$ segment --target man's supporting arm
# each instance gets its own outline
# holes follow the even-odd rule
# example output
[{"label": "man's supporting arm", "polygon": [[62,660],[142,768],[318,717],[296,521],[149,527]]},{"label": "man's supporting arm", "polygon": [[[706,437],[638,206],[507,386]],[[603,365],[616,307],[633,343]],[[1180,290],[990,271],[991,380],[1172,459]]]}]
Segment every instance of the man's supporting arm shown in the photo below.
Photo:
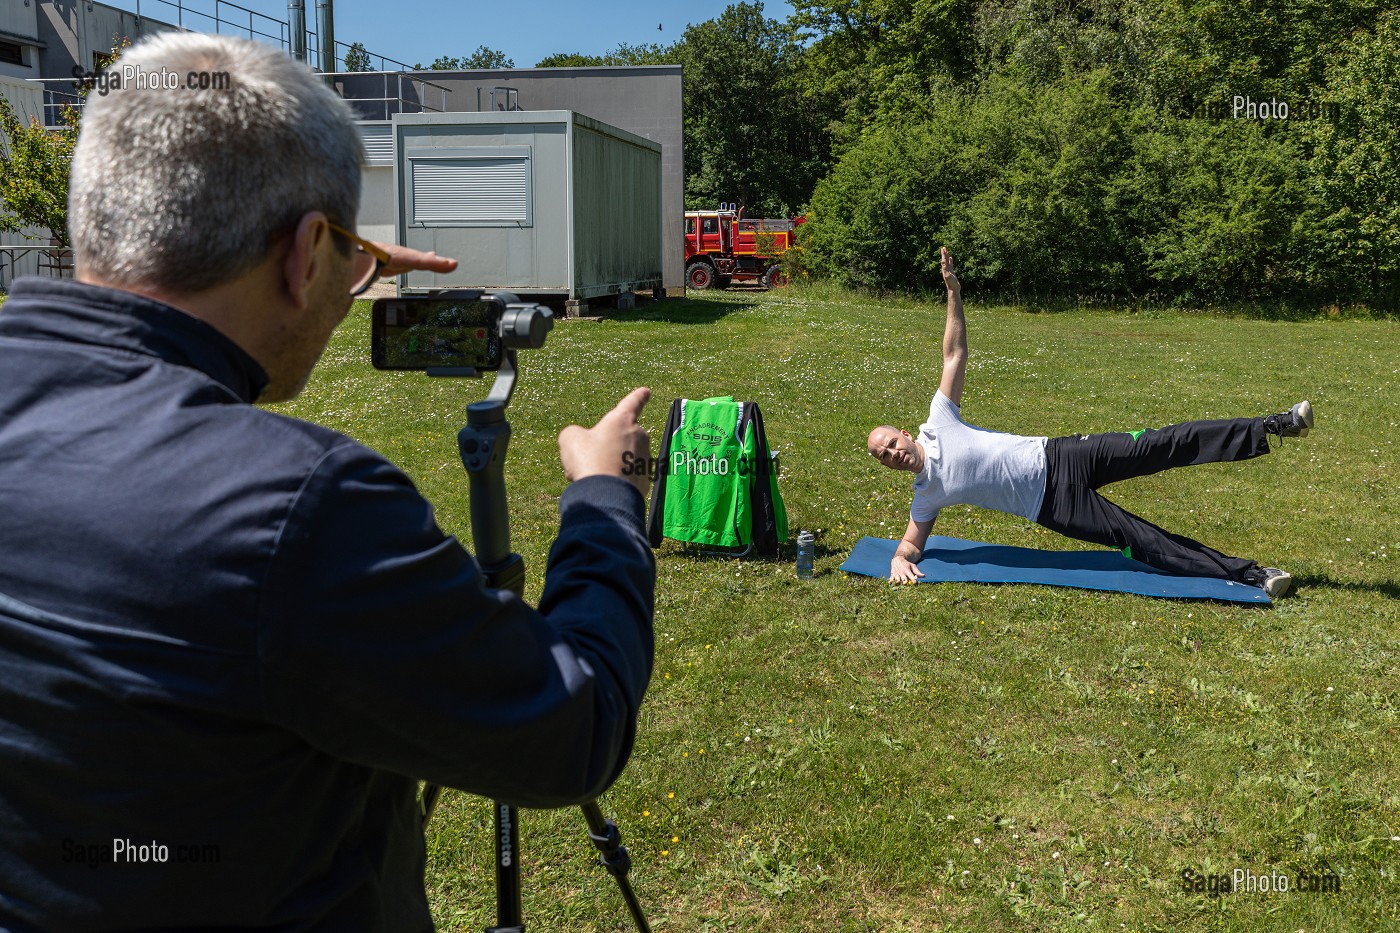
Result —
[{"label": "man's supporting arm", "polygon": [[644,532],[644,476],[621,477],[625,450],[644,462],[650,453],[645,431],[636,423],[649,392],[639,388],[589,429],[572,425],[559,435],[560,457],[570,484],[560,497],[560,532],[550,551],[538,611],[508,591],[488,588],[478,563],[438,528],[432,508],[403,473],[377,454],[348,440],[328,452],[295,496],[277,537],[271,570],[264,585],[259,647],[264,705],[273,719],[322,751],[336,758],[525,806],[551,807],[591,800],[623,770],[635,739],[636,719],[652,670],[655,561]]},{"label": "man's supporting arm", "polygon": [[653,665],[652,615],[655,568],[643,530],[645,502],[630,482],[596,474],[569,485],[560,498],[560,534],[551,549],[538,611],[508,591],[487,588],[478,564],[436,526],[431,508],[398,470],[371,452],[347,445],[334,451],[306,485],[286,524],[267,586],[259,647],[266,714],[329,756],[524,806],[550,807],[582,802],[597,796],[623,769],[635,736],[635,720]]},{"label": "man's supporting arm", "polygon": [[941,257],[942,274],[948,290],[947,316],[943,341],[943,366],[939,391],[956,405],[961,406],[967,359],[967,345],[964,313],[960,290],[960,283],[955,273],[953,258],[944,246]]},{"label": "man's supporting arm", "polygon": [[891,583],[916,582],[925,575],[917,569],[917,563],[920,559],[934,523],[934,519],[921,522],[911,519],[891,561]]}]

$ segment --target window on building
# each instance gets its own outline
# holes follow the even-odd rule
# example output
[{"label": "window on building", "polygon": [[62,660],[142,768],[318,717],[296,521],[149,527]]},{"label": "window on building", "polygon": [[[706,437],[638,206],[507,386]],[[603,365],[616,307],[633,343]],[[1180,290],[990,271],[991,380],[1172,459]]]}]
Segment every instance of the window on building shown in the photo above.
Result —
[{"label": "window on building", "polygon": [[24,65],[23,46],[15,43],[0,41],[0,63],[4,63],[20,65]]}]

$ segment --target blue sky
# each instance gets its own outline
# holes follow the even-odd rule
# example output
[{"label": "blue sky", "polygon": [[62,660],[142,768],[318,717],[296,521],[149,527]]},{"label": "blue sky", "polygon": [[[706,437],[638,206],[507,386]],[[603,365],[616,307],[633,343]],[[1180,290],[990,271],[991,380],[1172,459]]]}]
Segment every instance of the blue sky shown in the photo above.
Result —
[{"label": "blue sky", "polygon": [[[502,51],[520,67],[529,67],[548,55],[558,52],[603,53],[619,44],[670,43],[680,38],[687,25],[717,17],[731,0],[605,0],[601,3],[582,0],[514,0],[477,2],[449,0],[336,0],[334,10],[336,39],[344,43],[363,42],[370,52],[409,63],[428,63],[442,55],[466,56],[483,44]],[[286,0],[237,0],[239,5],[283,21],[288,20]],[[159,0],[142,0],[142,13],[157,19],[175,21],[174,7]],[[780,0],[764,2],[765,16],[783,21],[792,13],[791,6]],[[212,13],[214,0],[182,0],[186,9]],[[104,0],[108,5],[135,10],[135,0]],[[306,0],[308,24],[314,29],[316,0]],[[207,19],[187,16],[186,23],[204,29]],[[221,8],[224,19],[233,19],[239,13],[225,4]]]}]

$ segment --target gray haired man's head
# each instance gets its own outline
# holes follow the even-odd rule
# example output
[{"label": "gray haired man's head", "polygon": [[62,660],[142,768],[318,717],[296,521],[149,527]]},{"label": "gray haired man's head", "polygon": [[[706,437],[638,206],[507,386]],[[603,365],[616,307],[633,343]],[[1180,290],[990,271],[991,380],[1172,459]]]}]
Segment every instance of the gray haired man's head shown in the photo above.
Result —
[{"label": "gray haired man's head", "polygon": [[[322,211],[334,222],[353,229],[359,204],[362,149],[350,107],[306,68],[276,48],[245,40],[204,34],[171,32],[145,40],[124,52],[114,67],[131,74],[172,73],[180,87],[143,86],[133,77],[104,95],[91,94],[85,107],[70,182],[70,229],[80,271],[112,285],[197,293],[250,270],[267,255],[272,234],[292,228],[308,211]],[[189,73],[228,74],[226,85],[207,88],[186,88]]]}]

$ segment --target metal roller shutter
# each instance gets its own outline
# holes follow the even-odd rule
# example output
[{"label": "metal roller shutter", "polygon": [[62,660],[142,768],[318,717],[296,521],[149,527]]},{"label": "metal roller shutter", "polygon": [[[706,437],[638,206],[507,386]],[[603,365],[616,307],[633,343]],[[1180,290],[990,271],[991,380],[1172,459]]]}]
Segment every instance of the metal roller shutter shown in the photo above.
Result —
[{"label": "metal roller shutter", "polygon": [[393,166],[393,144],[392,127],[387,125],[359,125],[359,129],[367,166]]},{"label": "metal roller shutter", "polygon": [[462,224],[529,226],[531,222],[531,182],[530,159],[528,155],[484,155],[480,156],[410,160],[412,203],[412,223],[422,225],[450,223]]}]

